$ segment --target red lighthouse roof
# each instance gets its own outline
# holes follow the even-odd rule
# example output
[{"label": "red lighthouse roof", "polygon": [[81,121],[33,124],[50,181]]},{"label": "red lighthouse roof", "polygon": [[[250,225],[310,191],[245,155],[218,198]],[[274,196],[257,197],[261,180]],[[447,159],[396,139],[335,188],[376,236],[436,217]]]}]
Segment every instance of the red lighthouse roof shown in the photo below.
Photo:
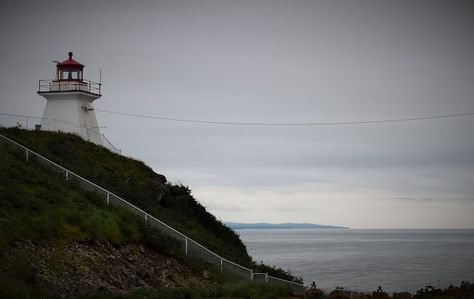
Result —
[{"label": "red lighthouse roof", "polygon": [[66,60],[57,64],[57,67],[60,68],[66,67],[71,68],[80,68],[80,69],[84,68],[84,65],[72,59],[73,53],[73,52],[68,52],[69,58]]}]

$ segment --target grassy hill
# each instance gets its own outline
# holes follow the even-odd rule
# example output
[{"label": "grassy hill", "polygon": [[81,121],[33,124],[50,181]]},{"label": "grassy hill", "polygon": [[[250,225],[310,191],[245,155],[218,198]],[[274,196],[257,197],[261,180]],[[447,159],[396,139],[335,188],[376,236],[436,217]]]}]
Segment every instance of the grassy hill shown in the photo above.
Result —
[{"label": "grassy hill", "polygon": [[[181,256],[176,242],[146,225],[142,219],[120,208],[104,205],[104,200],[94,193],[85,191],[33,163],[24,163],[24,153],[0,145],[0,289],[27,291],[33,295],[38,278],[31,275],[32,259],[36,256],[38,264],[36,271],[48,276],[44,269],[61,269],[69,273],[63,269],[87,267],[78,270],[81,275],[90,276],[99,271],[92,271],[93,264],[100,260],[104,263],[102,268],[107,269],[108,265],[107,259],[94,257],[93,251],[101,256],[115,250],[118,257],[123,256],[123,251],[139,252],[135,259],[150,260],[148,251],[157,252],[177,269],[185,269],[171,278],[165,277],[158,282],[150,282],[150,278],[137,276],[137,283],[155,287],[171,279],[173,288],[193,285],[206,286],[224,283],[221,276],[206,265]],[[164,176],[157,173],[140,161],[114,154],[103,148],[84,141],[76,136],[68,134],[0,128],[0,133],[24,145],[86,178],[108,189],[171,225],[225,258],[262,272],[267,272],[271,275],[287,279],[296,279],[281,269],[255,263],[248,254],[244,245],[237,234],[209,213],[192,196],[189,187],[169,183]],[[89,253],[81,260],[73,262],[77,248]],[[56,253],[42,260],[38,255],[41,250]],[[105,274],[102,283],[106,286],[115,284]],[[13,257],[15,252],[28,252],[22,257]],[[91,265],[87,266],[87,260],[95,260]],[[156,257],[158,261],[164,258]]]},{"label": "grassy hill", "polygon": [[1,129],[0,132],[6,136],[86,178],[122,197],[137,206],[153,215],[224,257],[247,266],[252,266],[252,261],[244,245],[235,232],[219,221],[194,199],[188,187],[167,182],[164,176],[156,173],[142,162],[137,160],[112,153],[104,148],[85,141],[75,135],[69,134],[11,129]]}]

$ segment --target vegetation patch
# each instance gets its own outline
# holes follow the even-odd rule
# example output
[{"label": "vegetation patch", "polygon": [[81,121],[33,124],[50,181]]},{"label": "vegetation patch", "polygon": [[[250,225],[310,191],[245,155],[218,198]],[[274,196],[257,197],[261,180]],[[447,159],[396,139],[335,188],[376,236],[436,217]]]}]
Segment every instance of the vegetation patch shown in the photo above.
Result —
[{"label": "vegetation patch", "polygon": [[[106,298],[133,298],[137,294],[148,294],[146,298],[215,298],[243,293],[258,299],[262,293],[272,294],[280,292],[274,286],[245,283],[229,274],[221,273],[215,268],[201,261],[184,256],[182,244],[147,224],[144,219],[122,208],[107,204],[104,198],[93,192],[83,190],[71,181],[67,181],[56,172],[43,167],[30,156],[31,163],[25,163],[25,153],[11,146],[0,144],[0,298],[54,298],[76,296],[82,292],[73,288],[86,282],[94,275],[86,273],[103,273],[96,281],[106,282],[103,287],[95,289],[91,286],[84,298],[95,296]],[[154,172],[142,162],[116,155],[103,148],[83,141],[75,135],[0,128],[0,132],[56,162],[105,187],[178,229],[222,256],[254,269],[268,269],[271,275],[289,279],[295,279],[282,269],[256,264],[249,256],[244,245],[236,233],[206,211],[204,207],[196,201],[188,187],[167,182],[165,177]],[[111,282],[105,278],[121,276],[104,273],[108,266],[118,262],[113,260],[104,263],[103,253],[121,251],[117,259],[132,269],[131,265],[137,262],[135,252],[148,248],[148,255],[160,254],[177,269],[185,265],[184,275],[189,278],[183,285],[181,277],[165,272],[150,273],[141,270],[136,273],[127,273],[129,277],[136,277],[137,281],[127,286],[120,283],[124,278]],[[152,284],[150,278],[160,276],[164,284]],[[59,282],[71,286],[69,292],[59,291],[66,288],[51,282]],[[202,287],[202,281],[212,282],[215,287]],[[95,251],[102,253],[94,256]],[[130,251],[121,252],[126,248]]]},{"label": "vegetation patch", "polygon": [[[179,184],[174,184],[167,181],[165,176],[156,173],[141,161],[115,154],[103,147],[84,141],[76,135],[57,132],[29,131],[16,128],[0,128],[0,133],[28,147],[51,160],[92,181],[118,195],[190,237],[194,240],[223,257],[246,267],[255,269],[259,272],[267,272],[272,276],[294,281],[301,282],[301,278],[295,277],[285,270],[256,263],[248,254],[245,246],[237,234],[205,209],[193,196],[189,187]],[[140,234],[138,229],[128,228],[128,220],[122,221],[123,217],[117,217],[102,211],[93,211],[87,219],[75,216],[83,221],[71,227],[69,223],[62,227],[56,228],[58,234],[73,236],[74,239],[92,237],[101,240],[109,240],[115,243],[120,243],[125,241],[146,239],[159,247],[158,243],[153,241],[154,237],[149,234],[143,237],[143,229]],[[55,220],[64,215],[68,211],[56,211],[50,216],[55,217],[39,225],[45,228],[52,226]],[[104,203],[95,194],[89,194],[89,199],[100,205]],[[53,194],[52,190],[46,190],[44,196],[51,197],[60,197],[66,194]],[[25,158],[19,153],[20,162]],[[34,189],[35,181],[29,186]],[[67,215],[66,220],[75,215]],[[38,180],[33,176],[32,181]],[[171,247],[178,245],[174,242]],[[170,251],[177,252],[175,248]],[[172,239],[167,240],[172,243]],[[0,247],[2,242],[0,238]]]}]

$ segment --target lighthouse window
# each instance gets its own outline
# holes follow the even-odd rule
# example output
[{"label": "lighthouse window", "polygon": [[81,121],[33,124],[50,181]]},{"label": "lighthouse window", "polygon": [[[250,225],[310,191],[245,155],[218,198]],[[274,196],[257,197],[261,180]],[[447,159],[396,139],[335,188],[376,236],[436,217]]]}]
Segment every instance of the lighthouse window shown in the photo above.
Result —
[{"label": "lighthouse window", "polygon": [[61,74],[61,79],[66,80],[78,80],[80,78],[79,71],[62,71]]}]

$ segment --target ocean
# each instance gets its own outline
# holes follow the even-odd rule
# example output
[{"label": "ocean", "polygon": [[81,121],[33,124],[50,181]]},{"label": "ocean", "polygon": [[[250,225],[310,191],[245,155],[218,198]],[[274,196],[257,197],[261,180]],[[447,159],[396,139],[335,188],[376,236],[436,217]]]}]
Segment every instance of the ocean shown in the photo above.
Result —
[{"label": "ocean", "polygon": [[379,286],[386,292],[403,291],[413,292],[428,285],[446,287],[452,284],[458,286],[463,279],[474,283],[474,230],[371,230],[349,229],[243,229],[237,231],[254,260],[279,267],[286,270],[290,270],[293,275],[302,277],[307,285],[314,281],[323,290],[332,290],[339,286],[354,291],[373,291]]}]

